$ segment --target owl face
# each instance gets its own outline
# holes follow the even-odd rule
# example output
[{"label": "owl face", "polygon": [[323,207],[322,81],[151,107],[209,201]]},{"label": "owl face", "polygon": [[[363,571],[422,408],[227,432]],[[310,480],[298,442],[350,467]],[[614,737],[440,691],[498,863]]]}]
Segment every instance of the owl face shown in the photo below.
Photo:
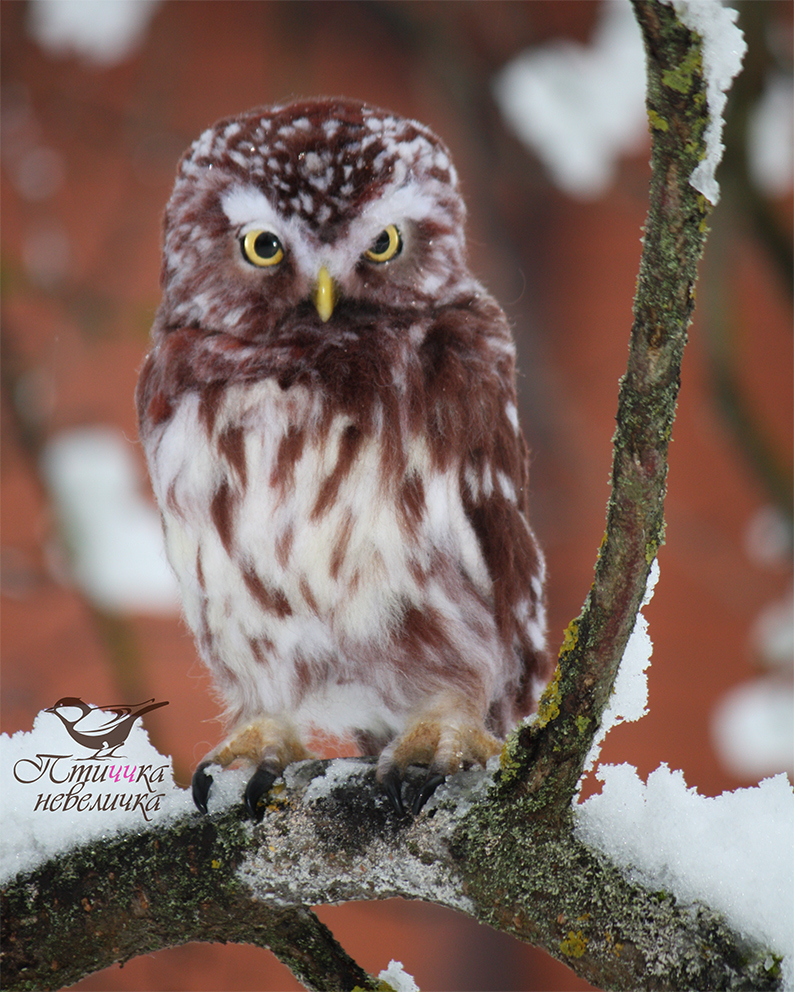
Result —
[{"label": "owl face", "polygon": [[220,122],[202,134],[181,161],[176,185],[165,215],[164,309],[168,326],[192,326],[254,340],[276,329],[288,315],[309,325],[349,327],[356,315],[376,307],[415,311],[441,304],[457,291],[467,275],[463,232],[464,210],[455,171],[445,146],[424,126],[348,100],[328,100],[260,110]]}]

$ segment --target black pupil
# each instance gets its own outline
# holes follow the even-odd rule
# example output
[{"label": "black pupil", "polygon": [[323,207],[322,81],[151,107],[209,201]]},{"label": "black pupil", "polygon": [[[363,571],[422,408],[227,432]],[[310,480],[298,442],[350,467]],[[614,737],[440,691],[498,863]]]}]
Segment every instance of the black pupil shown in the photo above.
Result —
[{"label": "black pupil", "polygon": [[371,251],[375,254],[384,254],[389,248],[391,239],[388,231],[384,230],[373,243]]},{"label": "black pupil", "polygon": [[280,244],[279,240],[273,233],[267,232],[259,234],[254,243],[254,249],[258,257],[266,259],[272,258],[277,254],[280,249]]}]

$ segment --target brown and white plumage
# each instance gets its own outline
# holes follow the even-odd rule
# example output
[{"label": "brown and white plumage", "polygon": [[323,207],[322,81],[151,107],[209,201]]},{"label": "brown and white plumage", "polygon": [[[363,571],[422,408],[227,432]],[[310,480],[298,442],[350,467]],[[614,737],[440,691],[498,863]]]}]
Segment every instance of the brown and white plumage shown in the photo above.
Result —
[{"label": "brown and white plumage", "polygon": [[549,672],[544,649],[543,560],[528,523],[528,457],[517,419],[513,343],[504,313],[467,269],[463,203],[447,149],[426,127],[351,100],[320,100],[249,112],[207,129],[184,156],[166,212],[162,300],[137,392],[140,432],[163,518],[169,558],[181,584],[185,615],[226,707],[230,736],[200,764],[193,786],[199,807],[206,808],[208,763],[245,759],[259,768],[246,793],[251,809],[287,763],[307,756],[303,742],[309,729],[354,736],[365,753],[379,754],[378,773],[400,809],[400,777],[407,764],[428,764],[428,788],[463,765],[486,762],[512,724],[531,711]]}]

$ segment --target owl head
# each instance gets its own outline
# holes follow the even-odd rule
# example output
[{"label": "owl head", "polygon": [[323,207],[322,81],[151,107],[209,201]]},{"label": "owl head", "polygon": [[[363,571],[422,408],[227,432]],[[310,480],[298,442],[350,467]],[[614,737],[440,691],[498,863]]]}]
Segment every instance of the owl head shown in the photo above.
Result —
[{"label": "owl head", "polygon": [[437,306],[459,294],[467,276],[463,228],[465,212],[454,167],[443,143],[423,125],[348,99],[324,99],[255,110],[217,123],[200,136],[182,158],[173,194],[166,209],[161,320],[168,326],[193,326],[245,338],[258,337],[297,315],[308,324],[350,326],[351,318],[376,308],[414,311]]}]

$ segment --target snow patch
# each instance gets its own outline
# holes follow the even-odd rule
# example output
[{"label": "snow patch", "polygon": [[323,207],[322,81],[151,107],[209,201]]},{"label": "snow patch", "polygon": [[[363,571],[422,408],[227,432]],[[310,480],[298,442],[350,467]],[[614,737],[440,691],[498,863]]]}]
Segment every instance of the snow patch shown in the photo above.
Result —
[{"label": "snow patch", "polygon": [[790,684],[772,676],[738,684],[721,699],[712,717],[711,728],[715,749],[722,760],[735,774],[750,778],[786,769],[794,776],[794,756],[792,745],[794,738],[794,699]]},{"label": "snow patch", "polygon": [[[561,40],[522,53],[498,74],[493,82],[494,96],[504,117],[520,139],[538,155],[559,187],[572,196],[587,199],[598,197],[613,183],[618,158],[639,148],[647,133],[645,106],[645,57],[639,29],[627,0],[609,0],[601,5],[602,14],[589,47]],[[690,183],[715,206],[719,199],[719,187],[714,174],[722,156],[723,112],[733,78],[739,73],[746,47],[742,33],[735,24],[739,12],[714,0],[664,0],[673,4],[680,21],[702,37],[703,61],[710,120],[705,133],[706,155],[690,176]]]},{"label": "snow patch", "polygon": [[794,93],[791,76],[777,71],[767,80],[763,94],[753,109],[748,124],[748,153],[750,173],[758,189],[764,194],[774,197],[781,197],[788,194],[794,184]]},{"label": "snow patch", "polygon": [[75,53],[87,61],[103,67],[110,66],[125,60],[140,46],[160,0],[45,0],[31,0],[28,10],[28,32],[41,47],[57,56]]},{"label": "snow patch", "polygon": [[[638,612],[634,628],[625,649],[608,703],[602,715],[601,725],[595,737],[585,765],[585,772],[590,771],[596,764],[603,742],[609,730],[623,722],[634,722],[642,718],[647,712],[648,695],[646,670],[649,666],[653,647],[648,631],[648,623],[642,613]],[[645,594],[641,604],[641,608],[650,604],[660,573],[658,559],[654,559],[647,580]]]},{"label": "snow patch", "polygon": [[207,803],[209,813],[219,813],[232,806],[241,804],[248,782],[252,775],[252,769],[250,765],[223,768],[215,763],[206,767],[205,771],[212,781]]},{"label": "snow patch", "polygon": [[166,560],[160,519],[155,507],[143,498],[138,468],[128,443],[121,432],[105,427],[93,427],[64,431],[47,444],[42,457],[42,472],[54,503],[68,555],[70,576],[91,601],[102,608],[121,613],[175,613],[178,609],[179,599],[176,581]]},{"label": "snow patch", "polygon": [[[643,783],[633,765],[600,765],[594,774],[603,784],[602,791],[574,807],[577,834],[585,842],[607,854],[634,879],[647,888],[672,892],[678,901],[687,904],[698,901],[723,914],[734,930],[784,956],[785,987],[794,989],[794,788],[783,773],[762,781],[759,786],[708,798],[687,787],[681,771],[671,771],[664,763]],[[645,619],[640,612],[623,657],[613,691],[585,769],[594,767],[606,732],[620,722],[640,719],[647,711],[646,669],[653,651]],[[649,602],[659,575],[657,562],[653,562],[642,606]],[[780,716],[791,721],[789,709]]]},{"label": "snow patch", "polygon": [[556,185],[568,194],[585,200],[601,196],[614,181],[618,157],[642,147],[648,136],[645,108],[645,56],[639,29],[627,0],[608,0],[601,7],[600,17],[590,47],[569,41],[557,41],[524,52],[502,69],[493,82],[494,96],[504,118],[522,142],[531,148],[544,163]]},{"label": "snow patch", "polygon": [[583,841],[605,853],[646,888],[671,892],[680,903],[702,902],[722,914],[740,934],[766,945],[786,958],[788,988],[794,976],[794,791],[783,773],[764,780],[756,787],[738,790],[710,799],[687,787],[682,771],[671,771],[664,763],[643,782],[632,765],[602,765],[596,773],[604,784],[601,792],[575,808],[576,832]]},{"label": "snow patch", "polygon": [[419,988],[412,976],[405,971],[401,962],[391,960],[387,969],[382,970],[378,976],[379,980],[387,983],[397,992],[419,992]]},{"label": "snow patch", "polygon": [[732,81],[740,72],[744,55],[747,49],[743,34],[736,24],[739,11],[714,0],[673,0],[674,9],[680,21],[702,38],[703,69],[706,82],[706,92],[710,118],[705,132],[706,156],[693,171],[690,177],[690,184],[701,193],[714,205],[718,204],[720,192],[715,174],[725,148],[721,140],[724,124],[723,113]]}]

